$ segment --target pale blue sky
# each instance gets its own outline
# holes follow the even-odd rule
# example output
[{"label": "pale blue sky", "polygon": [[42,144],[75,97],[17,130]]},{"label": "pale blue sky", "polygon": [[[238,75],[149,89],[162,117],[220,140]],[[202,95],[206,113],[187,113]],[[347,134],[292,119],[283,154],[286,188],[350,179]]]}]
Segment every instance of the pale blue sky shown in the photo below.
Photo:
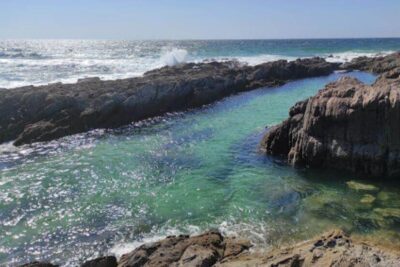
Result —
[{"label": "pale blue sky", "polygon": [[198,39],[287,38],[391,37],[400,37],[400,0],[195,0],[32,0],[0,0],[0,38],[72,38],[95,39]]}]

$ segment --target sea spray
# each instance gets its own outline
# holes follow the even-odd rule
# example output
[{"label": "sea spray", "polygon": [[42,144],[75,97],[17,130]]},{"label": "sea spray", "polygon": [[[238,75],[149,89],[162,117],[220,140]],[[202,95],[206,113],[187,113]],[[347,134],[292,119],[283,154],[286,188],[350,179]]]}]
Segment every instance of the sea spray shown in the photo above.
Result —
[{"label": "sea spray", "polygon": [[187,50],[174,48],[166,53],[167,54],[162,55],[161,60],[161,62],[164,64],[162,65],[172,66],[186,62],[188,54]]}]

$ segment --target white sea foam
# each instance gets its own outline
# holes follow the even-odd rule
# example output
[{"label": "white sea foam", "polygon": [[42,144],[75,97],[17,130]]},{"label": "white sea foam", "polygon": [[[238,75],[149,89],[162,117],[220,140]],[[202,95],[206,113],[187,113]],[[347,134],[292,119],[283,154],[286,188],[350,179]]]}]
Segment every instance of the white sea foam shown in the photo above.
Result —
[{"label": "white sea foam", "polygon": [[178,228],[176,227],[166,226],[162,228],[144,235],[142,238],[130,242],[128,241],[122,241],[114,245],[109,251],[110,254],[115,255],[118,259],[123,255],[130,252],[135,249],[144,244],[158,241],[172,235],[188,234],[192,236],[200,234],[209,229],[216,229],[225,236],[232,236],[249,240],[254,246],[254,248],[262,250],[268,248],[270,244],[269,243],[271,231],[264,222],[238,223],[233,220],[226,220],[228,221],[223,221],[218,224],[211,224],[203,229],[197,226],[191,225],[182,225]]},{"label": "white sea foam", "polygon": [[[226,56],[210,56],[215,53],[206,49],[196,50],[196,46],[188,46],[186,51],[184,46],[172,43],[142,42],[102,42],[80,41],[15,41],[11,42],[3,41],[0,45],[0,88],[12,88],[29,85],[43,85],[56,82],[73,83],[81,78],[98,77],[103,80],[110,80],[141,76],[147,71],[166,66],[171,66],[186,62],[222,61],[235,60],[252,66],[263,63],[282,59],[291,61],[299,57],[280,54],[269,54],[247,55],[233,51]],[[367,56],[385,55],[394,51],[372,52],[349,51],[340,53],[328,54],[314,54],[325,58],[330,62],[346,62],[356,57]]]},{"label": "white sea foam", "polygon": [[161,62],[165,65],[172,66],[186,62],[188,55],[188,54],[187,50],[174,48],[174,49],[171,50],[166,52],[161,58]]},{"label": "white sea foam", "polygon": [[348,62],[358,57],[372,57],[383,56],[388,55],[395,52],[396,51],[392,51],[372,52],[362,52],[346,51],[348,52],[335,53],[328,55],[323,55],[324,58],[329,62],[334,62],[341,63]]},{"label": "white sea foam", "polygon": [[[348,62],[355,58],[360,57],[372,57],[383,56],[388,55],[395,52],[395,51],[368,52],[360,52],[346,51],[348,52],[334,53],[330,54],[314,55],[324,58],[329,62],[342,63]],[[237,60],[248,64],[253,66],[267,62],[282,60],[293,61],[299,58],[311,58],[311,56],[307,57],[299,57],[280,55],[264,54],[255,56],[239,57],[221,58],[217,58],[218,61],[231,60]]]}]

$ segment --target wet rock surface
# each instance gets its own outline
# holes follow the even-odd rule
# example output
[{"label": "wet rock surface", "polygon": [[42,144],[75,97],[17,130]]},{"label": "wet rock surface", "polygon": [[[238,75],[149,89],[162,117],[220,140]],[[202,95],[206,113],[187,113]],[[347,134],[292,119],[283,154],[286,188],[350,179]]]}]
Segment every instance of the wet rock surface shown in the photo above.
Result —
[{"label": "wet rock surface", "polygon": [[59,83],[36,87],[30,86],[0,91],[0,143],[15,140],[16,145],[56,139],[64,136],[99,128],[113,128],[136,121],[174,111],[178,111],[211,103],[228,95],[265,86],[275,86],[290,80],[329,74],[338,68],[338,64],[328,63],[319,57],[288,62],[284,60],[262,64],[257,66],[242,66],[235,62],[188,64],[172,67],[166,67],[148,72],[142,77],[110,81],[102,81],[97,78],[80,79],[76,84],[63,84]]},{"label": "wet rock surface", "polygon": [[384,176],[394,177],[400,175],[400,72],[397,67],[390,71],[383,73],[373,85],[366,85],[353,78],[345,77],[336,82],[329,84],[314,96],[306,100],[297,103],[290,109],[289,118],[280,124],[271,128],[262,140],[262,146],[268,154],[285,156],[290,164],[314,167],[327,167],[351,171],[363,175],[375,177]]}]

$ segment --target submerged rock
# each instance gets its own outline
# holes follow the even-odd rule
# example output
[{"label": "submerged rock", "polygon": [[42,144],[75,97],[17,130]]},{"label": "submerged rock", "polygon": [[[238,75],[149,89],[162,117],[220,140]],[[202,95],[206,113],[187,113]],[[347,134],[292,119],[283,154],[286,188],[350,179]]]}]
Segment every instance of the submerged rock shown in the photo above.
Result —
[{"label": "submerged rock", "polygon": [[372,195],[370,194],[365,194],[360,201],[361,203],[366,204],[370,204],[374,202],[376,198]]},{"label": "submerged rock", "polygon": [[261,145],[268,154],[285,156],[291,165],[303,165],[313,167],[327,167],[341,169],[368,176],[400,176],[400,71],[397,75],[390,72],[384,74],[372,85],[366,85],[353,78],[345,77],[336,82],[328,84],[325,88],[309,99],[297,103],[290,109],[289,118],[280,124],[270,129],[263,139]]},{"label": "submerged rock", "polygon": [[366,184],[353,181],[350,181],[346,183],[348,187],[354,190],[359,191],[378,191],[379,189],[379,188],[375,186],[370,184]]},{"label": "submerged rock", "polygon": [[398,208],[375,208],[373,211],[381,216],[386,218],[390,217],[398,219],[400,219],[400,209]]},{"label": "submerged rock", "polygon": [[232,94],[265,86],[274,86],[290,80],[331,74],[337,68],[339,64],[327,63],[324,59],[318,58],[311,59],[301,59],[290,62],[283,60],[261,64],[257,66],[242,66],[236,62],[190,63],[172,67],[166,67],[148,72],[141,77],[111,81],[103,81],[97,78],[88,78],[80,80],[74,84],[63,84],[59,83],[35,87],[31,86],[0,91],[0,143],[15,140],[15,145],[51,140],[68,135],[99,128],[112,128],[169,112],[182,110],[207,104]]}]

